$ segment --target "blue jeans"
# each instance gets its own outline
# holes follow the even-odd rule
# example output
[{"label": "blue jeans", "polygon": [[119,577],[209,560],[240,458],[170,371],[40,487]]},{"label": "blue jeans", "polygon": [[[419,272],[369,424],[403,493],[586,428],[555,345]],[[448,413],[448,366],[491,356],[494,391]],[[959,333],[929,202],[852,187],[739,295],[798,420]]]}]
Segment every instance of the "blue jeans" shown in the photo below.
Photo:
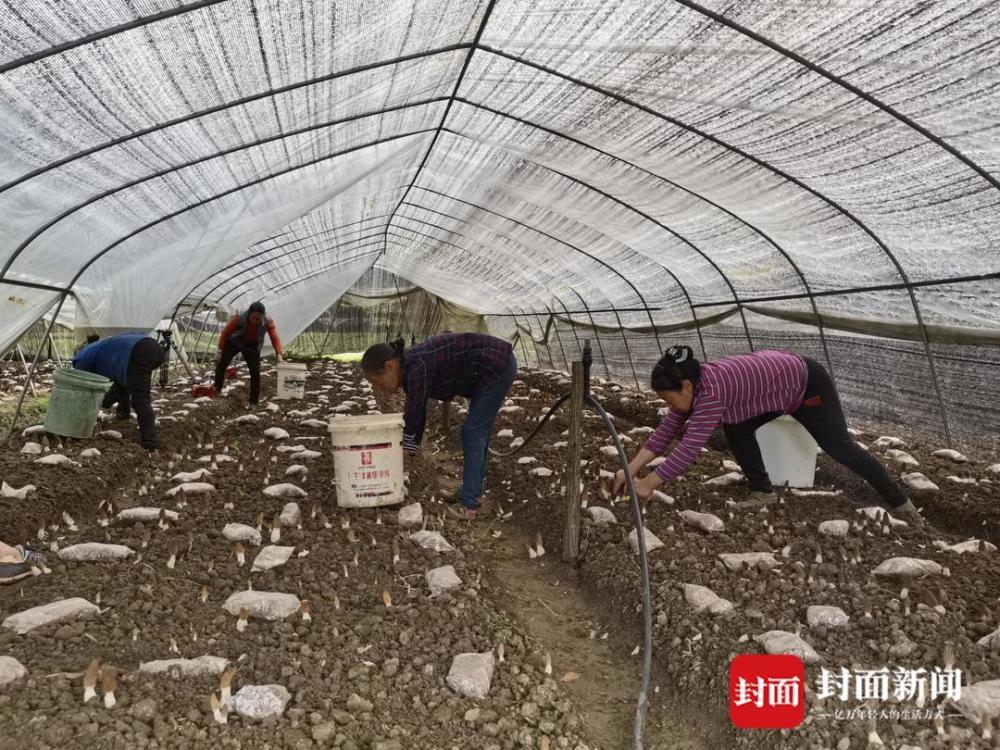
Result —
[{"label": "blue jeans", "polygon": [[504,402],[517,373],[517,360],[511,353],[510,362],[498,379],[487,387],[476,386],[470,401],[465,422],[461,431],[463,450],[463,481],[460,495],[461,505],[471,509],[478,508],[485,478],[490,439],[498,413]]}]

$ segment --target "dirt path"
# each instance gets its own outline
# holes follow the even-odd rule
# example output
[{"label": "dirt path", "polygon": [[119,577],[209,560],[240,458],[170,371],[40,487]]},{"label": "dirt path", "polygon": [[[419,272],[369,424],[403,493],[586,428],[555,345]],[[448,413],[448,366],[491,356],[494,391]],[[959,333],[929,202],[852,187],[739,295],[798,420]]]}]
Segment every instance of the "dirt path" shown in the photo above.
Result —
[{"label": "dirt path", "polygon": [[[525,545],[528,540],[518,538],[516,530],[505,524],[502,538],[483,542],[481,548],[493,571],[495,582],[505,590],[503,600],[527,631],[551,656],[553,676],[565,684],[577,705],[586,727],[586,733],[607,750],[631,747],[638,676],[638,657],[629,658],[625,644],[613,644],[614,632],[605,641],[599,637],[608,631],[592,620],[593,608],[576,582],[573,570],[559,561],[559,549],[548,551],[543,561],[529,561]],[[655,705],[650,708],[645,747],[651,749],[701,750],[708,747],[696,737],[693,726],[675,720],[663,705]]]}]

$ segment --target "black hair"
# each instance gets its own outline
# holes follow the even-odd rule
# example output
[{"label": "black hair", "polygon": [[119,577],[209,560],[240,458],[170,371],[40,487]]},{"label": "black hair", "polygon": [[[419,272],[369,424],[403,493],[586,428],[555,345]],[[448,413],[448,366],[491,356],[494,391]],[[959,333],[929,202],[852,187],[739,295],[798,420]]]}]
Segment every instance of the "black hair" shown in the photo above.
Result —
[{"label": "black hair", "polygon": [[694,357],[692,349],[688,346],[676,346],[668,349],[654,367],[651,376],[651,386],[654,391],[670,391],[681,390],[684,380],[688,380],[697,385],[700,375],[701,363]]},{"label": "black hair", "polygon": [[404,339],[400,337],[391,342],[375,344],[366,350],[361,361],[361,367],[364,372],[378,373],[383,371],[387,362],[400,357],[404,351],[405,345]]},{"label": "black hair", "polygon": [[86,343],[93,343],[101,339],[100,335],[96,333],[93,333],[88,335],[86,339]]},{"label": "black hair", "polygon": [[260,301],[256,301],[251,303],[248,309],[248,314],[256,312],[263,314],[265,314],[265,308],[264,304]]}]

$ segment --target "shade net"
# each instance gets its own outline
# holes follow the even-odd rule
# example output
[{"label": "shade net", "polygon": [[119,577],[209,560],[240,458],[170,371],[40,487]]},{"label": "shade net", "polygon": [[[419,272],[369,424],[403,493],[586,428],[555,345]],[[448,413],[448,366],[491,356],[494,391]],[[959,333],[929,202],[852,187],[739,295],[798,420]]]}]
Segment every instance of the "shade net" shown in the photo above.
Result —
[{"label": "shade net", "polygon": [[709,357],[774,346],[792,347],[831,365],[852,417],[919,425],[935,432],[982,435],[995,415],[1000,305],[1000,107],[995,74],[1000,4],[988,2],[881,3],[571,3],[531,0],[403,2],[249,0],[115,3],[72,0],[4,1],[0,8],[0,351],[8,349],[67,293],[90,328],[147,330],[172,319],[184,333],[186,351],[210,354],[223,319],[262,299],[293,350],[314,356],[396,336],[416,338],[447,328],[477,326],[516,339],[522,356],[563,368],[588,330],[600,336],[607,373],[639,385],[663,346],[685,340]]}]

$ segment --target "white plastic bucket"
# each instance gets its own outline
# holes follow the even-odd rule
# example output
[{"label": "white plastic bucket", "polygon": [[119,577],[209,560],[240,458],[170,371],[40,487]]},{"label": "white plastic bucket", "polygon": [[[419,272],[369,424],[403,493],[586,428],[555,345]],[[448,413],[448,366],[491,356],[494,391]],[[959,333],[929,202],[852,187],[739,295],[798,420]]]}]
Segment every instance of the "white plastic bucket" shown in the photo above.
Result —
[{"label": "white plastic bucket", "polygon": [[818,447],[816,442],[804,427],[796,420],[790,416],[784,415],[758,428],[756,435],[766,469],[772,483],[775,487],[787,486],[799,488],[808,488],[814,485],[816,462]]},{"label": "white plastic bucket", "polygon": [[373,507],[397,504],[404,500],[404,480],[402,442],[403,419],[401,414],[388,414],[331,418],[329,426],[333,445],[338,507]]},{"label": "white plastic bucket", "polygon": [[282,362],[278,362],[276,367],[277,385],[277,399],[302,399],[305,394],[305,387],[307,368],[306,364]]}]

